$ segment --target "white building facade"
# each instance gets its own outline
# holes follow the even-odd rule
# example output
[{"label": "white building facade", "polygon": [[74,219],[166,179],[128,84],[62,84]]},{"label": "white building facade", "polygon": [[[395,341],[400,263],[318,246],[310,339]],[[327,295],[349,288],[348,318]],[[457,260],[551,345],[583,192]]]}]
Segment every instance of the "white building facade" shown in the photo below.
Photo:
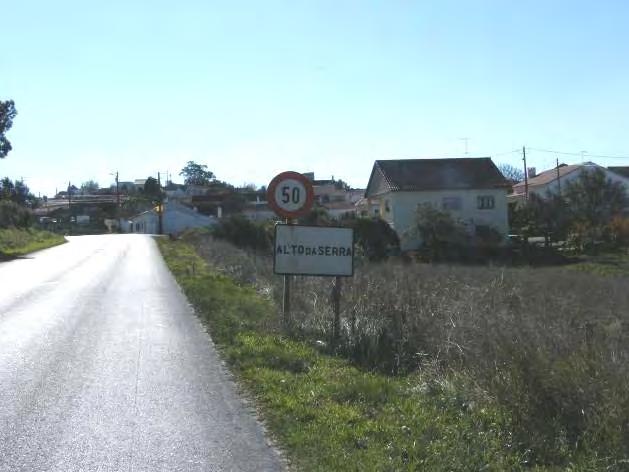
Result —
[{"label": "white building facade", "polygon": [[[204,215],[186,206],[174,201],[170,201],[163,204],[162,230],[163,234],[176,234],[191,228],[197,228],[210,227],[216,224],[218,221],[215,217]],[[153,234],[159,234],[159,215],[157,209],[153,209],[135,216],[121,225],[123,231],[136,233]]]},{"label": "white building facade", "polygon": [[454,219],[463,223],[472,237],[480,226],[495,229],[506,240],[509,230],[507,197],[508,183],[493,163],[490,158],[462,158],[460,159],[433,159],[377,161],[374,165],[366,192],[366,198],[370,201],[376,200],[380,204],[379,214],[396,232],[400,239],[400,246],[403,251],[420,248],[421,241],[416,228],[417,209],[420,205],[429,204],[435,208],[450,213]]}]

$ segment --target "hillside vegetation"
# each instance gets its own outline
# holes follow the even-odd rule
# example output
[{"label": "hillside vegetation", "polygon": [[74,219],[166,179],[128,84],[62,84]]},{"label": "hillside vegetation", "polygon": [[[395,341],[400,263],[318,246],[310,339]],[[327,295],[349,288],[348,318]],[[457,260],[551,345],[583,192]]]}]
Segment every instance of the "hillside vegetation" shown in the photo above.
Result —
[{"label": "hillside vegetation", "polygon": [[295,278],[292,295],[293,312],[290,327],[280,326],[281,277],[272,276],[269,258],[250,254],[196,232],[181,241],[160,243],[169,264],[201,316],[208,320],[211,333],[232,364],[258,398],[271,427],[293,461],[305,470],[607,470],[625,470],[629,463],[629,301],[626,277],[605,277],[563,268],[522,268],[466,267],[396,263],[359,263],[354,278],[344,280],[341,340],[331,343],[332,316],[330,302],[331,278]]},{"label": "hillside vegetation", "polygon": [[39,250],[61,244],[65,242],[65,238],[61,235],[39,230],[31,229],[7,228],[0,228],[0,260],[24,255]]}]

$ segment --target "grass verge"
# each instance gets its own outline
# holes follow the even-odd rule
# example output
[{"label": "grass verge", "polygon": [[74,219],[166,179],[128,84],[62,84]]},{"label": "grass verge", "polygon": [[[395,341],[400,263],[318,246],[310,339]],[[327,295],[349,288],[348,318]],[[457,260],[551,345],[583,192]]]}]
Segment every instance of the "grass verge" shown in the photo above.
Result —
[{"label": "grass verge", "polygon": [[592,256],[582,256],[582,262],[567,266],[570,269],[594,274],[603,276],[622,277],[629,277],[629,252],[626,248],[615,252],[608,252]]},{"label": "grass verge", "polygon": [[488,396],[469,376],[451,371],[445,373],[428,365],[413,374],[393,377],[359,370],[348,361],[321,352],[321,344],[290,339],[280,333],[276,326],[277,310],[269,297],[216,272],[186,242],[161,239],[157,242],[168,265],[200,316],[207,324],[212,337],[235,372],[254,396],[266,422],[296,470],[346,471],[353,470],[552,470],[597,470],[597,460],[590,458],[573,465],[547,468],[530,464],[525,444],[518,444],[512,433],[511,414]]},{"label": "grass verge", "polygon": [[0,259],[8,259],[64,243],[65,239],[63,236],[45,231],[30,229],[24,229],[9,228],[5,229],[0,229]]}]

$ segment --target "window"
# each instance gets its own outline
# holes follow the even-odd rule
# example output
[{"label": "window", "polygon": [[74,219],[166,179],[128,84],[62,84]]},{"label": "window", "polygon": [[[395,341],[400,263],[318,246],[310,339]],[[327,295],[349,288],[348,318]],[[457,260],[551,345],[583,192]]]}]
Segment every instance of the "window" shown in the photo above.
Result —
[{"label": "window", "polygon": [[385,200],[384,205],[385,212],[390,212],[389,200]]},{"label": "window", "polygon": [[493,196],[478,196],[477,199],[477,208],[480,209],[493,209],[495,206],[495,201]]},{"label": "window", "polygon": [[443,197],[442,202],[442,209],[445,210],[461,210],[462,206],[462,204],[461,197]]}]

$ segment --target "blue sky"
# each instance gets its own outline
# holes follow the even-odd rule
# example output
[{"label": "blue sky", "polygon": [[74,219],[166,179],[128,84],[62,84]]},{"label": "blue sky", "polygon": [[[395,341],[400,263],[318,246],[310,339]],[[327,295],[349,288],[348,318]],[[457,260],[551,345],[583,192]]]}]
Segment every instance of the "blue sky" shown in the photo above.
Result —
[{"label": "blue sky", "polygon": [[[234,184],[253,183],[264,186],[278,171],[314,171],[319,178],[340,177],[356,187],[365,187],[374,159],[441,157],[464,157],[466,137],[470,156],[494,156],[494,161],[520,166],[521,154],[508,152],[527,144],[529,165],[542,169],[552,167],[556,156],[531,149],[549,149],[577,153],[559,156],[562,162],[581,162],[579,153],[629,156],[629,2],[620,1],[351,1],[150,1],[112,0],[105,2],[23,0],[2,5],[2,51],[0,55],[0,99],[14,99],[19,113],[8,135],[15,149],[0,164],[0,176],[23,177],[33,191],[51,195],[55,189],[94,178],[103,186],[112,182],[111,173],[119,170],[121,181],[170,171],[179,182],[178,172],[189,159],[206,165],[221,179]],[[629,159],[588,158],[603,165],[629,165]]]}]

